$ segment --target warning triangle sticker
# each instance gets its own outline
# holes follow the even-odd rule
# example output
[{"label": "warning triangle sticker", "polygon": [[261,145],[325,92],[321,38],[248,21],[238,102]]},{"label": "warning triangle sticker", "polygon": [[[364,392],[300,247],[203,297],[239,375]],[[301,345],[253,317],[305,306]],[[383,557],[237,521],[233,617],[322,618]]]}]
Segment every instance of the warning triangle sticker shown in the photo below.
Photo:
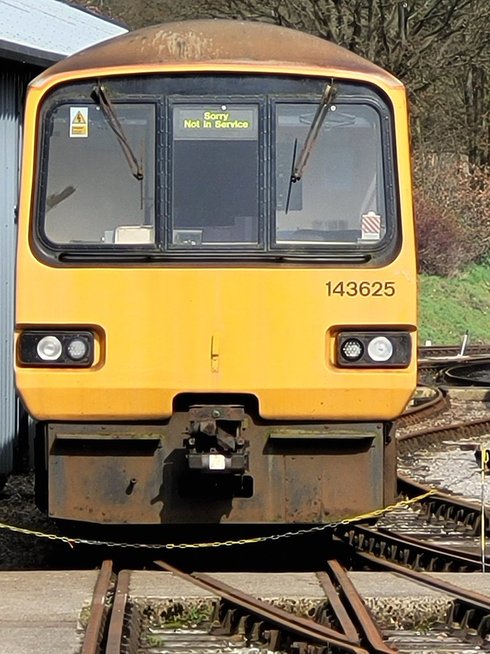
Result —
[{"label": "warning triangle sticker", "polygon": [[81,125],[85,125],[86,124],[86,120],[85,118],[80,111],[78,111],[73,120],[73,124]]}]

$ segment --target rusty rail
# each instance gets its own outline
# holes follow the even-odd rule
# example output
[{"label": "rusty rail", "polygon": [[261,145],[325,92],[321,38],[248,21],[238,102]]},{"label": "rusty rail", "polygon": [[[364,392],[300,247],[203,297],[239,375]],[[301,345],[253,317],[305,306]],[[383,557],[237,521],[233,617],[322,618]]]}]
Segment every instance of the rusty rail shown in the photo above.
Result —
[{"label": "rusty rail", "polygon": [[81,654],[132,654],[137,652],[140,628],[136,615],[128,604],[130,571],[120,571],[116,578],[113,572],[113,562],[106,560],[102,564],[94,590],[89,617],[81,650]]},{"label": "rusty rail", "polygon": [[[385,645],[378,632],[374,635],[375,628],[365,608],[361,622],[367,633],[361,628],[361,636],[354,625],[352,618],[344,608],[340,609],[341,602],[329,577],[327,582],[324,573],[317,573],[332,608],[343,631],[338,631],[309,619],[298,616],[256,598],[202,573],[187,574],[162,561],[154,561],[155,565],[201,587],[246,612],[255,616],[258,620],[273,626],[274,638],[277,644],[279,630],[291,633],[312,644],[294,643],[299,651],[324,651],[324,646],[331,646],[341,651],[357,654],[393,654],[394,651]],[[355,612],[359,610],[362,602],[357,593],[342,574],[340,566],[334,564],[335,577],[336,583],[342,586],[344,596],[349,598]],[[361,644],[361,640],[366,640],[368,648]]]},{"label": "rusty rail", "polygon": [[356,628],[339,596],[338,590],[329,575],[324,570],[316,573],[317,578],[327,598],[328,602],[334,613],[342,631],[350,641],[355,642],[359,640],[359,636]]},{"label": "rusty rail", "polygon": [[376,654],[393,654],[394,650],[387,645],[384,641],[381,632],[375,622],[354,585],[348,576],[346,571],[336,560],[330,560],[327,564],[333,578],[335,579],[338,592],[343,604],[348,606],[350,611],[350,615],[357,625],[357,631],[361,637],[361,644],[365,644],[369,652]]},{"label": "rusty rail", "polygon": [[105,654],[119,654],[123,651],[124,629],[124,621],[129,590],[129,571],[121,571],[118,575],[113,604],[109,626],[107,642],[105,650]]},{"label": "rusty rail", "polygon": [[396,421],[397,427],[403,427],[415,424],[420,421],[434,416],[449,408],[449,400],[446,394],[439,387],[424,387],[427,393],[432,392],[432,398],[427,395],[427,399],[420,397],[417,404],[408,407],[400,417]]},{"label": "rusty rail", "polygon": [[85,635],[81,650],[81,654],[100,654],[103,644],[107,619],[109,611],[109,594],[113,585],[113,579],[112,575],[113,565],[112,561],[106,560],[102,564],[95,586],[91,605],[89,621],[86,628]]}]

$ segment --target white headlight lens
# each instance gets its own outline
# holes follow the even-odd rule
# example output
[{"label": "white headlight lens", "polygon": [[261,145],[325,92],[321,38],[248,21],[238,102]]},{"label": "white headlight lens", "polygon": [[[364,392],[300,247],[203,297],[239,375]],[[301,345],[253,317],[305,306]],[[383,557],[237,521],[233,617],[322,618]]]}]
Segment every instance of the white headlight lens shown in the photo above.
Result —
[{"label": "white headlight lens", "polygon": [[393,345],[389,339],[384,336],[379,336],[374,338],[369,342],[367,350],[369,356],[373,361],[378,362],[386,362],[392,357],[393,353]]},{"label": "white headlight lens", "polygon": [[67,347],[66,352],[70,358],[76,361],[83,359],[87,355],[88,351],[88,344],[83,340],[77,338],[70,341]]},{"label": "white headlight lens", "polygon": [[62,352],[62,346],[61,342],[57,337],[53,336],[45,336],[38,341],[37,348],[37,353],[40,359],[47,361],[56,361],[61,356]]},{"label": "white headlight lens", "polygon": [[363,346],[359,339],[351,338],[344,341],[341,347],[341,351],[342,355],[346,360],[351,361],[356,361],[362,357],[363,351]]}]

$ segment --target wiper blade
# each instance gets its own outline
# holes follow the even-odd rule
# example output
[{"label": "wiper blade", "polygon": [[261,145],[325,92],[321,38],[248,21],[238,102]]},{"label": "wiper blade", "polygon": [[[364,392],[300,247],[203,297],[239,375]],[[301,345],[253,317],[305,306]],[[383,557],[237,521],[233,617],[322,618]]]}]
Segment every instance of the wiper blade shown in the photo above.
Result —
[{"label": "wiper blade", "polygon": [[291,196],[292,190],[292,184],[294,173],[295,164],[297,148],[298,139],[295,138],[293,149],[291,164],[291,169],[289,182],[286,202],[285,207],[285,214],[288,214]]},{"label": "wiper blade", "polygon": [[123,152],[128,162],[131,172],[136,179],[142,181],[144,177],[142,164],[138,160],[134,153],[121,124],[116,114],[114,107],[107,94],[104,87],[99,83],[93,90],[92,97],[100,108],[109,125],[115,134]]},{"label": "wiper blade", "polygon": [[301,180],[303,172],[314,145],[327,114],[329,108],[336,94],[336,89],[333,84],[333,79],[331,83],[326,85],[306,138],[305,142],[291,176],[291,184]]}]

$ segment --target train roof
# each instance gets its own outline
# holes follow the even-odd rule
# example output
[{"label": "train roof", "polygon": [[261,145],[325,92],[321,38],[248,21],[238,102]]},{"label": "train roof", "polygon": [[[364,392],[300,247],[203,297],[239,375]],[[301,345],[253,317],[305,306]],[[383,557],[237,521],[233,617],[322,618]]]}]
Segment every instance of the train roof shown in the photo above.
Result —
[{"label": "train roof", "polygon": [[216,19],[212,20],[194,20],[165,23],[137,30],[90,47],[59,62],[40,75],[36,82],[44,82],[47,77],[101,67],[113,69],[140,66],[147,68],[162,66],[182,67],[198,63],[202,69],[207,64],[215,70],[217,65],[264,64],[298,68],[330,69],[347,76],[375,78],[388,87],[401,86],[401,82],[380,67],[340,46],[321,38],[292,29],[261,22]]}]

